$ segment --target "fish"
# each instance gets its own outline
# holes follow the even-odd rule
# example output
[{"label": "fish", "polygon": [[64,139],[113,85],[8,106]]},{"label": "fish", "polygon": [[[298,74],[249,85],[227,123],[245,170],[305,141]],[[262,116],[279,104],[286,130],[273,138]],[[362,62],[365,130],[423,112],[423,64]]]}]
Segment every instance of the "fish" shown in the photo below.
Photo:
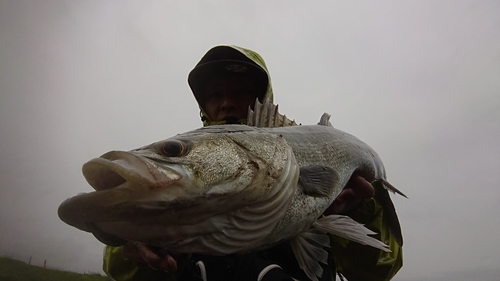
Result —
[{"label": "fish", "polygon": [[[390,251],[387,245],[371,236],[375,233],[345,215],[322,215],[346,185],[353,174],[360,175],[369,182],[380,184],[390,191],[406,196],[387,181],[385,168],[378,154],[368,145],[354,136],[333,127],[329,121],[330,115],[324,113],[317,125],[301,125],[282,117],[271,104],[265,103],[255,107],[261,110],[250,119],[272,119],[290,122],[293,126],[264,127],[243,125],[224,125],[204,127],[184,133],[129,151],[111,151],[84,164],[82,168],[83,175],[94,191],[80,194],[67,199],[59,205],[58,214],[62,221],[83,231],[90,232],[105,245],[118,246],[130,241],[138,242],[164,249],[173,254],[192,253],[218,256],[262,250],[288,240],[300,267],[312,281],[323,275],[320,263],[327,263],[329,240],[328,233],[385,251]],[[397,233],[402,246],[402,235],[392,202],[387,194],[391,212],[395,215]],[[264,112],[274,112],[264,117]]]}]

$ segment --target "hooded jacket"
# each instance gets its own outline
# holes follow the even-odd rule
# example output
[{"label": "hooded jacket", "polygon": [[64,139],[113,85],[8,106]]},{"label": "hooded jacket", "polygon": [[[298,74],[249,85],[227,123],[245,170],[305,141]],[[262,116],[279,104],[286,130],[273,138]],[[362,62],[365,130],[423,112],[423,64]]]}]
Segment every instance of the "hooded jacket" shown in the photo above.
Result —
[{"label": "hooded jacket", "polygon": [[[361,281],[365,280],[376,281],[390,280],[399,270],[402,266],[402,249],[391,234],[384,216],[383,208],[377,202],[377,190],[382,190],[383,186],[375,186],[375,197],[362,203],[359,207],[348,214],[351,218],[363,224],[368,228],[377,233],[376,238],[387,244],[392,252],[385,252],[331,235],[331,257],[328,266],[330,270],[329,274],[324,275],[321,280],[334,279],[335,272],[338,271],[350,281]],[[210,120],[201,105],[203,101],[203,82],[211,76],[221,71],[240,72],[255,76],[257,81],[262,84],[262,94],[258,96],[261,101],[267,97],[273,102],[273,95],[270,76],[264,61],[260,55],[251,50],[235,46],[220,45],[210,49],[202,58],[188,76],[188,81],[200,109],[200,115],[205,126],[224,124],[225,120],[217,122]],[[175,275],[158,271],[145,267],[139,267],[132,262],[122,257],[120,247],[105,246],[103,270],[110,277],[117,281],[140,280],[176,280]],[[291,259],[281,259],[285,256],[294,256],[291,252],[282,254],[290,249],[279,245],[274,248],[263,251],[265,257],[270,257],[288,263]],[[279,264],[282,268],[293,271],[296,265]],[[250,262],[256,257],[262,257],[258,254],[243,260]],[[241,124],[246,124],[246,120],[240,120]]]},{"label": "hooded jacket", "polygon": [[[273,103],[273,93],[271,83],[271,79],[266,65],[262,57],[254,51],[237,46],[221,45],[212,48],[206,53],[189,74],[188,79],[188,83],[192,91],[200,109],[200,115],[204,126],[217,125],[225,124],[227,121],[215,121],[211,120],[202,107],[203,101],[203,91],[205,82],[215,75],[222,72],[244,75],[248,75],[254,77],[262,93],[258,97],[261,102],[267,98]],[[240,120],[239,123],[246,124],[246,120]]]}]

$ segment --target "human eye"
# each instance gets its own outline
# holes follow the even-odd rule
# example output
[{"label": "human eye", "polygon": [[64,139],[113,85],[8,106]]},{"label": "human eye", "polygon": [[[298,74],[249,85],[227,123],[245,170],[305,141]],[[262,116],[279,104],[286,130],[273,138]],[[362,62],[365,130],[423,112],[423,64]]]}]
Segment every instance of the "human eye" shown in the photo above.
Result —
[{"label": "human eye", "polygon": [[206,99],[209,100],[217,100],[219,98],[220,94],[221,93],[215,92],[210,92],[206,94]]}]

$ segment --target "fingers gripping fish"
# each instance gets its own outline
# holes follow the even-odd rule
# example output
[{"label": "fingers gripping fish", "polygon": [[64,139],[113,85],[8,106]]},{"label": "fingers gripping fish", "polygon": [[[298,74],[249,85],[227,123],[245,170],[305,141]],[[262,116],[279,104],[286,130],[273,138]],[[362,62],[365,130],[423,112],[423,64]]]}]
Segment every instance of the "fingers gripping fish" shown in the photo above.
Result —
[{"label": "fingers gripping fish", "polygon": [[109,245],[120,245],[127,241],[135,241],[167,249],[171,253],[195,253],[211,255],[223,255],[248,252],[266,248],[288,239],[300,266],[312,281],[323,274],[319,262],[326,263],[327,252],[322,248],[330,246],[327,232],[386,251],[388,246],[369,236],[372,232],[346,216],[332,215],[320,218],[322,214],[346,185],[353,173],[359,173],[369,181],[386,182],[385,170],[379,157],[369,146],[353,136],[329,126],[328,116],[324,116],[319,125],[259,128],[242,125],[209,126],[192,131],[127,152],[111,151],[84,164],[82,170],[87,181],[96,190],[69,198],[60,205],[58,212],[63,221],[84,231],[91,232],[102,242]]}]

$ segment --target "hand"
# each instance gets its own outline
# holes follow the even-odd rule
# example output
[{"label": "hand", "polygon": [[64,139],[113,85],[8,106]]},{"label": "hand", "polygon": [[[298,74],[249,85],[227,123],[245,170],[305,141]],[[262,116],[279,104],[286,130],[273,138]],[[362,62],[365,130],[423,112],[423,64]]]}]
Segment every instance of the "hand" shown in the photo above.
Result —
[{"label": "hand", "polygon": [[154,269],[163,271],[168,272],[175,272],[177,269],[177,262],[171,255],[167,254],[161,256],[151,250],[147,245],[136,242],[128,242],[122,246],[122,253],[123,257],[132,261],[138,265],[143,266],[148,266]]},{"label": "hand", "polygon": [[375,191],[372,185],[366,180],[362,177],[358,175],[353,175],[350,179],[345,187],[330,206],[327,209],[324,213],[325,215],[336,214],[345,214],[359,206],[362,201],[370,198],[374,196]]}]

